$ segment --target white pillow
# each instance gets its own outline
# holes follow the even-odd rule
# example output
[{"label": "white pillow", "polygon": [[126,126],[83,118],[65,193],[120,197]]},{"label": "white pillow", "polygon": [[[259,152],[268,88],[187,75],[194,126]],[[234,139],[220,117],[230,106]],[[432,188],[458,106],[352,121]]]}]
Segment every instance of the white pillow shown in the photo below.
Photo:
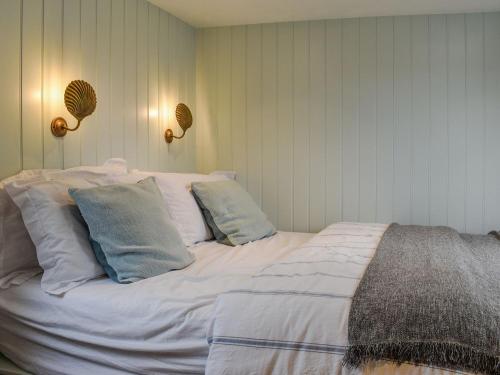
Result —
[{"label": "white pillow", "polygon": [[49,178],[52,180],[56,180],[63,179],[67,181],[71,179],[91,181],[99,179],[101,184],[105,182],[107,178],[111,182],[113,177],[125,175],[128,173],[127,167],[127,163],[124,159],[116,158],[107,160],[102,166],[83,166],[75,167],[64,170],[60,170],[49,174]]},{"label": "white pillow", "polygon": [[96,260],[89,241],[89,232],[77,208],[67,192],[70,187],[76,187],[83,188],[96,186],[82,180],[79,184],[56,181],[41,182],[31,186],[27,189],[20,189],[13,184],[6,185],[6,189],[21,210],[25,225],[35,245],[38,261],[44,272],[42,277],[41,286],[44,291],[50,294],[60,295],[75,287],[104,274],[103,270]]},{"label": "white pillow", "polygon": [[0,289],[5,289],[15,285],[19,285],[28,280],[42,271],[37,260],[35,247],[26,229],[19,209],[12,200],[4,188],[5,184],[16,181],[28,184],[47,179],[49,173],[54,172],[47,170],[28,170],[0,182]]},{"label": "white pillow", "polygon": [[54,171],[45,174],[45,178],[34,181],[12,181],[5,185],[5,189],[20,210],[29,235],[36,248],[36,257],[44,272],[41,285],[43,290],[50,294],[62,294],[73,288],[105,273],[96,260],[90,244],[87,226],[81,217],[77,207],[69,196],[68,191],[69,187],[84,188],[107,184],[112,182],[112,178],[127,173],[126,162],[114,159],[99,167],[77,167],[62,171]]},{"label": "white pillow", "polygon": [[166,173],[154,172],[132,171],[129,177],[135,180],[143,179],[149,176],[154,176],[162,194],[168,211],[186,246],[191,246],[195,243],[212,239],[213,235],[210,229],[205,222],[203,215],[191,192],[191,183],[197,181],[216,181],[229,179],[225,175],[219,174],[208,175],[200,174]]}]

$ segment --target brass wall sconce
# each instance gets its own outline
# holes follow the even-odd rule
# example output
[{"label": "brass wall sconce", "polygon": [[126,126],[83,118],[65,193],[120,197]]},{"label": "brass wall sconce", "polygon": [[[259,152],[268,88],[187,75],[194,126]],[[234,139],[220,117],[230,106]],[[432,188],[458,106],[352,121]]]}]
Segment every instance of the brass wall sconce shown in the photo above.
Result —
[{"label": "brass wall sconce", "polygon": [[88,83],[82,80],[75,80],[70,83],[65,90],[64,99],[65,105],[67,109],[78,121],[77,125],[73,128],[69,128],[66,121],[63,117],[57,117],[52,120],[51,127],[52,134],[57,137],[64,137],[68,131],[76,131],[80,126],[82,120],[93,113],[96,107],[96,95],[92,86]]},{"label": "brass wall sconce", "polygon": [[179,103],[176,107],[176,111],[175,112],[177,121],[183,132],[181,136],[174,136],[172,129],[167,129],[164,135],[166,143],[171,143],[175,139],[179,139],[183,138],[186,132],[192,125],[193,120],[191,112],[187,105],[183,103]]}]

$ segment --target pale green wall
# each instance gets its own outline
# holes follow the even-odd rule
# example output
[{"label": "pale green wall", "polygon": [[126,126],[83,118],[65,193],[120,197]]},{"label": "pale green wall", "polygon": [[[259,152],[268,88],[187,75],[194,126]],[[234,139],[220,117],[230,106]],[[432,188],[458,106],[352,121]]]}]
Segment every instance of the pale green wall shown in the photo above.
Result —
[{"label": "pale green wall", "polygon": [[[0,0],[0,44],[3,50],[0,66],[0,178],[24,168],[48,168],[100,163],[111,156],[124,156],[133,168],[207,172],[217,169],[235,169],[240,180],[281,230],[317,231],[330,222],[345,220],[435,224],[446,224],[475,233],[500,227],[500,146],[500,13],[371,18],[302,22],[203,29],[197,32],[195,57],[195,29],[143,0]],[[53,138],[48,128],[52,117],[63,114],[69,119],[61,98],[66,83],[78,77],[90,81],[97,90],[98,102],[97,112],[84,122],[81,130],[62,139]],[[172,109],[179,100],[196,109],[195,124],[184,139],[167,147],[162,136],[167,124],[177,128],[171,112],[167,120],[161,107]],[[160,117],[148,116],[159,110]]]},{"label": "pale green wall", "polygon": [[317,231],[329,223],[340,220],[435,224],[448,224],[461,230],[480,232],[500,226],[500,13],[369,18],[259,25],[203,29],[197,33],[197,66],[198,166],[202,172],[217,169],[236,169],[239,179],[280,229],[299,231]]},{"label": "pale green wall", "polygon": [[[0,178],[13,174],[23,168],[64,168],[84,164],[98,164],[111,157],[126,157],[130,166],[143,169],[195,171],[195,125],[184,139],[167,146],[163,139],[163,131],[169,126],[180,132],[172,112],[180,100],[195,109],[195,29],[144,0],[2,0],[0,4],[0,44],[3,48],[0,63]],[[53,138],[49,127],[52,117],[63,115],[72,127],[74,120],[64,107],[62,96],[66,85],[73,79],[85,79],[95,87],[98,101],[96,112],[84,121],[80,130],[61,139]],[[166,117],[164,108],[168,108],[171,114]]]}]

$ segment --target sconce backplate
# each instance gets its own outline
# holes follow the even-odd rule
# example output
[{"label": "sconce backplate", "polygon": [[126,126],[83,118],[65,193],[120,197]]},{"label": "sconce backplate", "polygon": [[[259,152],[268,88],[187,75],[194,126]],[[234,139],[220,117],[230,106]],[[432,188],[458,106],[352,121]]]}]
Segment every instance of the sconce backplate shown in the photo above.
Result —
[{"label": "sconce backplate", "polygon": [[173,131],[171,129],[167,129],[164,134],[165,140],[167,143],[171,143],[173,141],[174,137]]},{"label": "sconce backplate", "polygon": [[57,117],[52,120],[51,124],[51,128],[52,134],[56,137],[63,137],[66,135],[67,131],[67,123],[65,119],[61,117]]}]

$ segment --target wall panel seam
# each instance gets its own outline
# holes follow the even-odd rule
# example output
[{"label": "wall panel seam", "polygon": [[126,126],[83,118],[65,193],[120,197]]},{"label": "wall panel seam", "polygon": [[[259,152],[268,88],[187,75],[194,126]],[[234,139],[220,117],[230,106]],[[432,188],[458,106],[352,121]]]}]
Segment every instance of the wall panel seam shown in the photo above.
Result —
[{"label": "wall panel seam", "polygon": [[19,156],[20,160],[20,164],[22,171],[24,168],[24,157],[23,146],[24,144],[23,139],[24,135],[23,130],[23,115],[22,111],[23,99],[23,82],[22,78],[23,66],[23,36],[24,32],[23,27],[24,5],[24,0],[21,0],[19,6],[20,6],[19,21],[20,36],[19,41],[19,57],[18,55],[20,65],[18,75],[19,88],[18,97],[18,105],[20,124],[20,137],[19,141],[20,147],[20,154]]},{"label": "wall panel seam", "polygon": [[485,70],[485,43],[484,20],[484,15],[485,14],[481,13],[481,28],[482,36],[481,40],[482,58],[482,75],[481,79],[482,89],[481,91],[482,97],[481,116],[482,120],[482,151],[481,158],[482,156],[482,198],[481,217],[482,221],[481,225],[481,229],[484,233],[485,229],[485,188],[486,190],[485,171],[486,160],[485,151],[486,147],[485,136],[486,123],[485,116],[486,118],[485,109],[486,96],[485,89]]}]

